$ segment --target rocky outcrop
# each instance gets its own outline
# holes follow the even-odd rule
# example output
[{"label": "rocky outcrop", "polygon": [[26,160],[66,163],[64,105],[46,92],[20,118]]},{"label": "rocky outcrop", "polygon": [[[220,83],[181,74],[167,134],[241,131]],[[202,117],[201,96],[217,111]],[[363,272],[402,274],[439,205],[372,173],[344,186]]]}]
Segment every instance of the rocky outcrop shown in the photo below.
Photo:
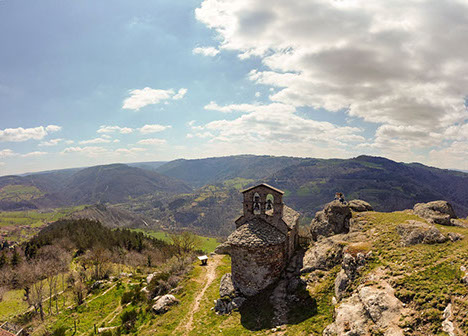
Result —
[{"label": "rocky outcrop", "polygon": [[402,245],[407,246],[423,243],[428,244],[443,243],[449,239],[441,233],[437,228],[432,225],[427,224],[419,221],[410,220],[397,226],[397,232],[401,237],[401,241]]},{"label": "rocky outcrop", "polygon": [[358,253],[355,258],[354,256],[346,252],[342,261],[342,267],[335,280],[335,297],[339,302],[344,295],[349,285],[357,276],[360,269],[364,266],[366,262],[367,256],[370,257],[372,255],[370,251],[366,256],[362,253]]},{"label": "rocky outcrop", "polygon": [[231,300],[229,299],[219,299],[214,301],[215,305],[214,309],[217,314],[219,315],[223,315],[230,314],[231,312],[236,310],[240,308],[245,301],[247,299],[243,297],[237,297]]},{"label": "rocky outcrop", "polygon": [[325,237],[321,237],[317,242],[305,252],[301,273],[306,273],[311,272],[317,270],[328,270],[332,268],[336,265],[340,263],[342,259],[344,245],[336,242],[333,240]]},{"label": "rocky outcrop", "polygon": [[311,234],[313,239],[317,240],[319,236],[323,236],[328,237],[335,234],[345,233],[349,232],[350,221],[352,214],[349,206],[338,201],[334,201],[329,203],[325,206],[324,210],[317,212],[314,218],[311,223]]},{"label": "rocky outcrop", "polygon": [[235,287],[233,282],[231,273],[227,273],[222,276],[220,283],[219,292],[221,298],[215,301],[215,305],[214,309],[216,313],[222,315],[226,314],[230,314],[234,310],[239,309],[246,299],[239,294]]},{"label": "rocky outcrop", "polygon": [[442,323],[442,330],[450,336],[456,336],[455,327],[452,321],[451,321],[453,317],[452,309],[452,305],[450,302],[445,309],[443,315],[444,320]]},{"label": "rocky outcrop", "polygon": [[395,297],[393,288],[386,281],[380,281],[377,285],[369,286],[362,286],[350,297],[346,299],[339,305],[335,309],[335,319],[333,323],[326,327],[323,333],[326,336],[351,335],[356,336],[374,334],[382,334],[388,336],[403,336],[403,330],[397,325],[403,309],[403,304]]},{"label": "rocky outcrop", "polygon": [[373,211],[373,208],[369,203],[362,200],[352,200],[348,202],[348,204],[349,208],[353,211],[358,212]]},{"label": "rocky outcrop", "polygon": [[162,314],[166,312],[170,309],[170,307],[179,303],[179,299],[178,301],[174,296],[170,294],[166,294],[166,295],[156,297],[154,300],[155,303],[153,304],[152,309],[155,313],[160,314]]},{"label": "rocky outcrop", "polygon": [[220,284],[219,293],[221,298],[225,298],[226,297],[231,298],[235,297],[236,291],[232,281],[232,277],[231,273],[227,273],[222,276]]},{"label": "rocky outcrop", "polygon": [[457,218],[454,211],[452,206],[446,201],[440,200],[427,203],[417,203],[413,209],[415,214],[427,220],[432,223],[444,225],[452,225],[451,219]]}]

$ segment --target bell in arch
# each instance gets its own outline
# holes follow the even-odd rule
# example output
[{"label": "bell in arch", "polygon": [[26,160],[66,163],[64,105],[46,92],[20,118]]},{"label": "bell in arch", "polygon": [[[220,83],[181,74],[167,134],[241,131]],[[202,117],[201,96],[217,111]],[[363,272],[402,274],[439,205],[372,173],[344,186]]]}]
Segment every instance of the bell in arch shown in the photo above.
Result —
[{"label": "bell in arch", "polygon": [[272,207],[272,202],[269,198],[266,203],[266,210],[272,210],[273,206]]}]

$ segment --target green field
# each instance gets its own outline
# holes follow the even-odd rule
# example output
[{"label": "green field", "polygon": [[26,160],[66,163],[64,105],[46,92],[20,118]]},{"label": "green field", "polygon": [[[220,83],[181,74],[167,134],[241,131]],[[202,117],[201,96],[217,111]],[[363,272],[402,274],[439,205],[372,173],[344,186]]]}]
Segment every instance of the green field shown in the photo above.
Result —
[{"label": "green field", "polygon": [[[202,250],[206,253],[210,253],[214,251],[215,249],[220,243],[216,238],[211,237],[207,237],[196,235],[200,238],[201,244],[198,248]],[[133,230],[138,232],[142,232],[150,236],[167,242],[171,242],[170,237],[168,232],[162,231],[158,231],[138,229],[133,229]]]},{"label": "green field", "polygon": [[0,200],[6,200],[16,202],[24,201],[28,201],[34,199],[39,198],[45,194],[36,187],[35,186],[13,185],[8,185],[0,189]]},{"label": "green field", "polygon": [[8,211],[0,212],[0,233],[2,234],[3,238],[10,241],[19,242],[25,241],[38,232],[39,229],[47,224],[58,220],[66,216],[75,211],[83,209],[86,205],[80,206],[55,209],[47,211],[41,210],[17,211]]}]

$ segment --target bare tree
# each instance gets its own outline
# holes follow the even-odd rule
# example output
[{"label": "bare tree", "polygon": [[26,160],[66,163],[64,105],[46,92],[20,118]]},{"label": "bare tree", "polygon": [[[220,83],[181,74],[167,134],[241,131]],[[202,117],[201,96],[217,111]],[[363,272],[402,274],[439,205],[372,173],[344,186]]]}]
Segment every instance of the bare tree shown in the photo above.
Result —
[{"label": "bare tree", "polygon": [[32,283],[30,293],[30,298],[31,302],[34,307],[35,311],[39,313],[42,321],[44,320],[44,312],[43,305],[45,288],[45,278],[42,272],[45,265],[40,260],[33,263],[29,264],[33,274],[33,279],[36,280]]},{"label": "bare tree", "polygon": [[73,271],[67,281],[71,284],[74,297],[75,301],[77,305],[81,305],[84,301],[87,289],[84,283],[83,284],[82,274],[81,276],[79,272]]},{"label": "bare tree", "polygon": [[93,268],[93,278],[97,280],[102,279],[105,274],[105,268],[107,264],[111,259],[111,253],[107,250],[103,248],[99,247],[87,252],[83,259],[85,266],[90,264]]},{"label": "bare tree", "polygon": [[201,241],[199,237],[192,233],[187,231],[185,231],[179,234],[170,234],[171,241],[175,249],[175,252],[178,257],[181,257],[199,247],[201,243]]},{"label": "bare tree", "polygon": [[4,294],[7,292],[8,292],[8,288],[5,286],[1,286],[0,289],[0,302],[3,301]]}]

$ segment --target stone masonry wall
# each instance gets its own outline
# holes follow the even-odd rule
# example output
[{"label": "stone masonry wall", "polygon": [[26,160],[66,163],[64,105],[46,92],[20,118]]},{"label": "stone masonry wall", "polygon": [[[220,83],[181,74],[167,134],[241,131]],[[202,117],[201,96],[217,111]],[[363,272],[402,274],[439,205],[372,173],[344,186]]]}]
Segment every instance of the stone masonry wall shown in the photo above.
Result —
[{"label": "stone masonry wall", "polygon": [[270,246],[257,248],[249,248],[233,246],[231,252],[231,268],[232,276],[235,287],[241,291],[245,296],[253,296],[273,283],[278,280],[286,262],[285,248],[284,244]]}]

